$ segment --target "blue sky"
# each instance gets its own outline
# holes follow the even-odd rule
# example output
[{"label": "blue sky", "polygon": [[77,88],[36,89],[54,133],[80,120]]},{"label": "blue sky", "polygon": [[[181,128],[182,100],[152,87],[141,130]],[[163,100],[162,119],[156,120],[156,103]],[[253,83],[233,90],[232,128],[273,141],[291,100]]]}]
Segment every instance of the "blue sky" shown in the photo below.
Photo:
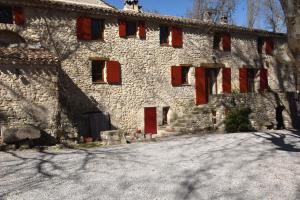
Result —
[{"label": "blue sky", "polygon": [[[149,10],[151,11],[156,10],[160,12],[161,14],[166,15],[178,16],[182,17],[186,16],[187,10],[191,8],[193,0],[140,0],[140,5],[142,5],[144,10]],[[234,15],[234,24],[244,26],[246,23],[246,18],[247,14],[246,7],[246,0],[240,0],[236,13]],[[123,0],[106,0],[106,2],[111,4],[120,9],[123,8]]]}]

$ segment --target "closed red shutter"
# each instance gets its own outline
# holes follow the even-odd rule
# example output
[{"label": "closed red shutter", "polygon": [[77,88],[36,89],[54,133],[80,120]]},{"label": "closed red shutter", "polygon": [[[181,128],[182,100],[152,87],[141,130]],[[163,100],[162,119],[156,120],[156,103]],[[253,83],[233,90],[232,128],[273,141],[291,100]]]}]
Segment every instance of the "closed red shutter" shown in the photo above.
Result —
[{"label": "closed red shutter", "polygon": [[171,69],[171,82],[173,87],[179,86],[182,85],[182,67],[180,66],[172,66]]},{"label": "closed red shutter", "polygon": [[206,85],[205,68],[200,67],[196,67],[195,70],[195,79],[196,97],[196,105],[200,105],[208,103],[207,102]]},{"label": "closed red shutter", "polygon": [[248,69],[246,68],[240,68],[239,71],[239,76],[240,88],[240,92],[243,93],[247,93],[248,91]]},{"label": "closed red shutter", "polygon": [[223,34],[222,40],[223,46],[223,51],[231,51],[231,36],[228,32],[228,34]]},{"label": "closed red shutter", "polygon": [[119,62],[115,61],[107,61],[107,65],[106,63],[107,69],[107,82],[110,84],[121,84],[121,67]]},{"label": "closed red shutter", "polygon": [[269,86],[268,85],[268,70],[266,69],[261,69],[260,72],[260,91],[262,91],[267,90]]},{"label": "closed red shutter", "polygon": [[118,25],[119,23],[119,36],[122,38],[126,38],[126,22],[122,20],[119,20]]},{"label": "closed red shutter", "polygon": [[157,119],[156,108],[154,107],[144,108],[144,132],[147,134],[157,134]]},{"label": "closed red shutter", "polygon": [[92,19],[88,17],[78,17],[77,20],[77,36],[78,40],[91,40],[92,38]]},{"label": "closed red shutter", "polygon": [[273,38],[268,37],[270,38],[266,38],[266,45],[265,50],[266,54],[271,55],[272,55],[274,48],[274,43]]},{"label": "closed red shutter", "polygon": [[139,31],[139,38],[143,40],[147,39],[146,38],[146,33],[145,22],[141,21],[138,23]]},{"label": "closed red shutter", "polygon": [[222,78],[223,84],[222,82],[223,89],[223,93],[231,93],[231,69],[229,68],[223,68],[222,71]]},{"label": "closed red shutter", "polygon": [[183,44],[183,35],[182,30],[181,28],[173,27],[172,28],[172,46],[175,48],[182,48]]},{"label": "closed red shutter", "polygon": [[13,8],[14,16],[14,20],[16,25],[24,25],[25,23],[25,17],[23,8],[19,7],[15,7]]}]

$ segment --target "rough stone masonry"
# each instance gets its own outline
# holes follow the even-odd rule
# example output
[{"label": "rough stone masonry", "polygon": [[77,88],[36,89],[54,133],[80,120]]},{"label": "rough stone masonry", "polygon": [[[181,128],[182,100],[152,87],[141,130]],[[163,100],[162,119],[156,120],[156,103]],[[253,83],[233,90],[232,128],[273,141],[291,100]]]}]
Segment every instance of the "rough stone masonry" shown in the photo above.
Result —
[{"label": "rough stone masonry", "polygon": [[[0,41],[5,40],[10,35],[17,34],[20,42],[15,42],[17,36],[13,37],[11,44],[6,44],[5,49],[42,49],[55,57],[56,62],[36,63],[29,61],[26,65],[20,64],[14,64],[16,59],[22,59],[27,56],[28,52],[23,56],[17,53],[10,57],[8,64],[1,62],[0,68],[1,72],[0,99],[1,127],[35,126],[55,137],[64,135],[70,138],[81,136],[89,137],[94,130],[120,129],[129,134],[133,134],[138,130],[144,131],[147,122],[144,115],[146,107],[156,107],[156,126],[162,125],[165,117],[169,123],[184,114],[191,101],[196,102],[195,69],[200,67],[217,68],[216,72],[213,77],[211,96],[224,94],[222,68],[231,68],[231,74],[230,84],[233,92],[240,92],[240,86],[239,68],[257,69],[253,80],[253,92],[259,94],[260,77],[259,72],[261,68],[266,68],[268,72],[268,83],[270,94],[276,94],[282,104],[289,104],[286,97],[285,92],[296,93],[294,69],[286,64],[282,58],[285,53],[286,35],[259,30],[255,30],[224,24],[215,24],[189,19],[163,16],[142,12],[138,9],[134,11],[121,11],[109,6],[94,5],[95,1],[88,4],[69,1],[50,1],[35,0],[31,1],[19,0],[12,1],[0,0],[0,8],[12,8],[15,14],[13,23],[0,23]],[[103,23],[103,38],[95,40],[78,40],[78,20],[81,16],[96,19],[101,19]],[[171,84],[172,79],[171,66],[188,66],[187,82],[177,87]],[[115,61],[120,64],[121,72],[121,84],[109,84],[106,80],[109,75],[106,69],[109,61]],[[124,38],[120,36],[120,21],[137,24],[143,21],[146,38],[140,36],[142,30],[140,26],[136,27],[135,34]],[[217,50],[213,48],[216,33],[230,33],[231,51],[226,52],[221,49]],[[272,38],[274,47],[272,55],[258,54],[258,38]],[[106,63],[103,72],[103,83],[93,83],[93,73],[92,64],[96,60]],[[172,30],[182,30],[182,47],[174,48],[171,43],[176,35]],[[169,43],[161,46],[161,26],[169,27],[170,33],[168,37]],[[286,106],[285,116],[290,118],[290,107]],[[286,119],[287,127],[292,126],[291,119]],[[276,103],[264,103],[271,104],[275,110]],[[39,60],[41,55],[33,54]],[[165,114],[164,108],[170,108]],[[260,104],[253,106],[261,108]],[[8,55],[3,55],[4,60]],[[24,23],[18,22],[24,19]]]}]

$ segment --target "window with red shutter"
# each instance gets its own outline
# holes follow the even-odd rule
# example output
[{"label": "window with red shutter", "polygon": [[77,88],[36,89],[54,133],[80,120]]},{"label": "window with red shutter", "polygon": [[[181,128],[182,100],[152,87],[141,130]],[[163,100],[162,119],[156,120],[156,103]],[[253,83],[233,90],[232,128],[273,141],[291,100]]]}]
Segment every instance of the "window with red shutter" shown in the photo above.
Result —
[{"label": "window with red shutter", "polygon": [[19,7],[14,7],[13,11],[14,13],[14,20],[16,25],[24,25],[25,23],[25,17],[23,8]]},{"label": "window with red shutter", "polygon": [[265,51],[267,55],[272,55],[273,54],[274,46],[274,42],[273,38],[269,38],[271,37],[267,38],[266,37],[265,46],[266,44]]},{"label": "window with red shutter", "polygon": [[77,36],[78,40],[91,40],[92,38],[92,19],[88,17],[78,17],[77,20]]},{"label": "window with red shutter", "polygon": [[222,81],[223,81],[222,85],[223,89],[223,93],[231,93],[231,68],[223,68],[222,71]]},{"label": "window with red shutter", "polygon": [[139,37],[141,40],[145,40],[146,38],[146,33],[145,22],[141,21],[138,23],[139,29]]},{"label": "window with red shutter", "polygon": [[171,69],[171,82],[173,87],[176,87],[182,85],[182,67],[180,66],[172,66]]},{"label": "window with red shutter", "polygon": [[247,93],[248,91],[248,69],[246,68],[240,68],[239,71],[239,75],[240,89],[240,93]]},{"label": "window with red shutter", "polygon": [[107,69],[107,82],[110,84],[121,84],[121,66],[119,62],[115,61],[107,61],[106,65]]},{"label": "window with red shutter", "polygon": [[160,29],[160,45],[163,46],[167,46],[169,45],[169,41],[170,31],[168,26],[161,26]]},{"label": "window with red shutter", "polygon": [[223,51],[231,51],[231,35],[228,33],[224,34],[223,35],[222,39]]},{"label": "window with red shutter", "polygon": [[182,29],[177,27],[172,27],[172,46],[175,48],[182,48],[183,44],[183,36]]},{"label": "window with red shutter", "polygon": [[105,79],[104,81],[104,77],[105,61],[103,60],[92,60],[92,82],[95,83],[104,83]]},{"label": "window with red shutter", "polygon": [[268,81],[268,70],[266,69],[261,69],[260,72],[260,91],[263,91],[268,89],[269,88]]},{"label": "window with red shutter", "polygon": [[119,23],[119,36],[122,38],[126,38],[126,22],[122,20],[119,20],[118,25]]}]

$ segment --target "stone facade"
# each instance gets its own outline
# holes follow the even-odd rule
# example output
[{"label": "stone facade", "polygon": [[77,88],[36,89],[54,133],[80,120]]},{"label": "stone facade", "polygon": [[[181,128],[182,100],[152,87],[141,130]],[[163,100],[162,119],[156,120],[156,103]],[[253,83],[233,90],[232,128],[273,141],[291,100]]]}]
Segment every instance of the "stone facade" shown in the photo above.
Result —
[{"label": "stone facade", "polygon": [[[232,70],[232,85],[233,91],[239,91],[239,73],[238,69],[245,65],[250,68],[255,68],[259,69],[263,66],[268,67],[270,88],[276,92],[295,92],[295,78],[292,69],[277,61],[275,57],[266,55],[260,56],[257,52],[257,37],[270,35],[274,38],[277,49],[287,43],[284,35],[264,32],[251,32],[250,30],[236,31],[231,32],[232,41],[232,52],[222,52],[213,50],[213,32],[211,28],[217,25],[208,24],[202,27],[192,26],[183,23],[171,24],[182,27],[183,33],[183,48],[175,48],[168,46],[160,46],[159,29],[161,25],[170,25],[168,21],[164,19],[160,20],[146,17],[139,13],[135,19],[125,12],[111,14],[105,9],[98,8],[89,14],[86,10],[75,9],[66,11],[63,7],[55,9],[51,7],[45,8],[33,4],[28,6],[24,5],[24,10],[26,18],[25,26],[20,26],[13,24],[0,24],[0,30],[8,30],[18,33],[29,44],[38,44],[54,53],[59,58],[61,66],[58,84],[59,98],[55,99],[57,95],[55,87],[57,81],[54,74],[41,72],[42,76],[37,74],[33,75],[34,81],[27,77],[32,85],[29,90],[20,79],[15,79],[13,73],[1,73],[1,80],[7,80],[11,88],[14,84],[20,93],[26,93],[26,99],[44,107],[37,106],[37,113],[41,109],[48,114],[39,116],[41,122],[46,120],[48,125],[42,126],[51,133],[56,129],[51,125],[55,123],[56,110],[61,110],[59,123],[62,130],[68,133],[69,137],[78,137],[77,132],[81,135],[87,135],[89,130],[86,114],[93,113],[101,113],[105,116],[109,115],[111,122],[112,128],[121,129],[128,133],[134,133],[137,129],[144,130],[144,107],[157,107],[157,117],[158,125],[162,124],[162,113],[163,107],[170,107],[169,115],[169,121],[176,117],[184,114],[186,107],[190,102],[195,100],[195,67],[200,67],[208,63],[219,63]],[[121,65],[122,75],[122,84],[118,85],[102,84],[94,84],[92,81],[91,58],[100,58],[118,61]],[[89,16],[105,20],[104,40],[96,41],[78,41],[76,35],[76,20],[78,16]],[[139,20],[145,21],[146,29],[146,40],[141,40],[138,36],[125,39],[119,37],[118,19]],[[171,67],[175,65],[191,65],[188,84],[180,87],[171,87]],[[222,94],[222,74],[219,69],[217,80],[217,94]],[[4,102],[7,111],[11,112],[19,104]],[[25,117],[21,119],[13,118],[20,123],[32,123],[27,121],[33,120]],[[1,89],[1,96],[8,96],[8,90]],[[217,26],[219,30],[230,31],[226,26]],[[61,109],[57,109],[57,100],[60,100]],[[18,116],[25,115],[20,108]],[[11,70],[10,66],[3,66],[3,69]],[[45,67],[36,67],[37,72]],[[257,76],[256,84],[260,83]],[[1,0],[2,4],[8,1]],[[25,1],[20,1],[21,5]]]}]

